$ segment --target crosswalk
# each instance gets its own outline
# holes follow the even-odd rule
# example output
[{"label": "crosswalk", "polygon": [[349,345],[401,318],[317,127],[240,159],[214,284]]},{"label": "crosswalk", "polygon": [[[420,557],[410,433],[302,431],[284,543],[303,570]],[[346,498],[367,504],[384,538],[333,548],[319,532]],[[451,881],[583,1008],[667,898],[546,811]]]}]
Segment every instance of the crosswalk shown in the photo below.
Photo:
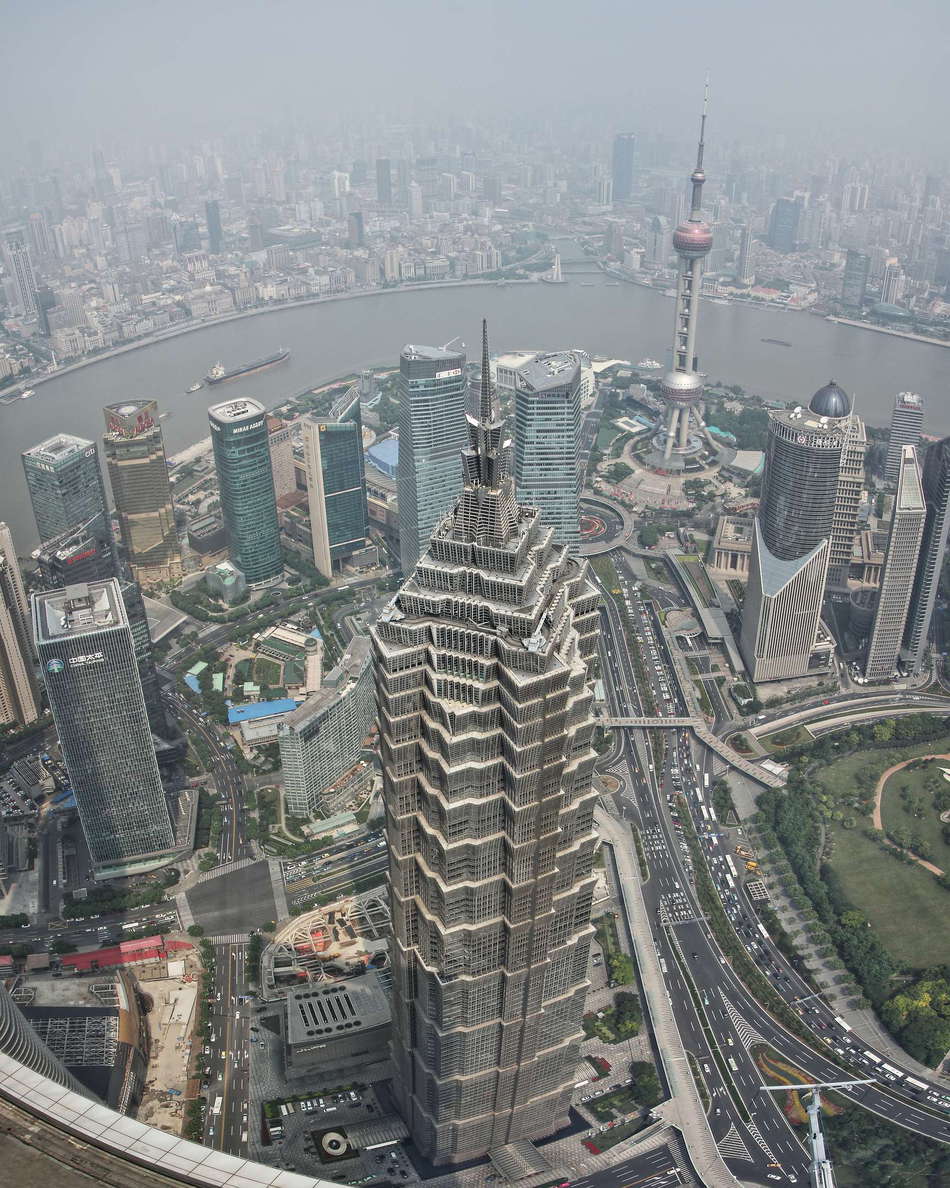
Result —
[{"label": "crosswalk", "polygon": [[724,1137],[718,1142],[717,1147],[724,1158],[728,1158],[753,1162],[753,1158],[738,1131],[734,1122]]},{"label": "crosswalk", "polygon": [[209,871],[200,873],[194,881],[194,885],[218,878],[225,874],[244,868],[257,862],[260,859],[252,858],[242,858],[218,866]]},{"label": "crosswalk", "polygon": [[667,1144],[677,1170],[678,1179],[677,1184],[682,1188],[696,1188],[696,1181],[684,1169],[689,1166],[689,1161],[685,1150],[676,1132],[671,1129]]},{"label": "crosswalk", "polygon": [[248,933],[233,933],[228,934],[209,936],[205,938],[213,945],[247,944],[250,938]]},{"label": "crosswalk", "polygon": [[750,1120],[746,1125],[758,1145],[772,1163],[778,1162],[775,1156],[753,1120]]},{"label": "crosswalk", "polygon": [[762,1036],[746,1022],[733,1005],[726,997],[724,993],[720,988],[720,996],[738,1034],[741,1043],[747,1050],[752,1048],[755,1044],[761,1044],[765,1042]]}]

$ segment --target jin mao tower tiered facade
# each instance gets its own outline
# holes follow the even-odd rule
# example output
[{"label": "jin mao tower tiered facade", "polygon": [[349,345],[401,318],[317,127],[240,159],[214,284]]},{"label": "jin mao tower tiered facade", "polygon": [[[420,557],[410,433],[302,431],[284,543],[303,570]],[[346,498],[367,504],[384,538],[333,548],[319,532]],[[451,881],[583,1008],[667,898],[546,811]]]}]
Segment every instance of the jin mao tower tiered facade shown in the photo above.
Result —
[{"label": "jin mao tower tiered facade", "polygon": [[587,672],[597,633],[597,597],[583,563],[556,544],[536,509],[517,505],[490,378],[485,334],[479,416],[467,418],[470,441],[462,456],[464,489],[453,510],[436,525],[427,550],[373,630],[393,919],[393,1055],[400,1106],[419,1149],[435,1163],[464,1161],[510,1142],[550,1134],[566,1122],[582,1035],[593,883],[592,699]]}]

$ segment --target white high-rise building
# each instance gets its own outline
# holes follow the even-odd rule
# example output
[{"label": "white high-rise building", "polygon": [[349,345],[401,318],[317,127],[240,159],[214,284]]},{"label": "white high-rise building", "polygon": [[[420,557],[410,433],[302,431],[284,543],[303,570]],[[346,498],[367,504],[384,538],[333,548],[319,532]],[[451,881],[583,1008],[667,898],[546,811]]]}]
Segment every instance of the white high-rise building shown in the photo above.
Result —
[{"label": "white high-rise building", "polygon": [[914,446],[904,445],[901,453],[897,487],[876,612],[865,667],[865,675],[868,680],[886,680],[895,673],[909,608],[924,526],[926,508],[923,494],[922,477]]},{"label": "white high-rise building", "polygon": [[323,679],[321,689],[309,697],[294,711],[283,718],[278,729],[278,735],[287,811],[296,817],[307,818],[317,813],[331,814],[341,807],[334,795],[334,786],[359,762],[363,740],[371,731],[375,718],[375,694],[369,639],[358,637],[351,641],[339,663]]},{"label": "white high-rise building", "polygon": [[742,285],[751,285],[755,281],[752,255],[753,243],[753,232],[750,224],[745,224],[742,228],[740,239],[737,269],[737,280]]},{"label": "white high-rise building", "polygon": [[33,662],[33,651],[28,604],[11,532],[5,523],[0,522],[0,723],[24,726],[36,721],[39,715],[39,697]]},{"label": "white high-rise building", "polygon": [[903,297],[906,278],[901,268],[899,260],[895,258],[889,258],[885,263],[882,281],[881,298],[882,303],[889,304],[898,304]]},{"label": "white high-rise building", "polygon": [[20,226],[8,228],[3,234],[3,252],[5,264],[13,282],[16,300],[21,312],[27,316],[34,316],[37,311],[37,284],[28,246],[26,230]]},{"label": "white high-rise building", "polygon": [[890,423],[889,443],[885,466],[885,478],[890,482],[896,482],[900,472],[904,445],[919,446],[924,416],[924,408],[921,395],[910,392],[901,392],[896,395]]},{"label": "white high-rise building", "polygon": [[867,437],[864,422],[852,411],[841,423],[845,438],[839,471],[829,561],[828,583],[839,587],[846,585],[851,561],[865,483],[864,461],[867,448]]},{"label": "white high-rise building", "polygon": [[941,578],[950,528],[950,437],[927,448],[923,466],[923,487],[926,509],[924,531],[906,625],[902,655],[914,673],[920,672],[926,660],[930,628]]}]

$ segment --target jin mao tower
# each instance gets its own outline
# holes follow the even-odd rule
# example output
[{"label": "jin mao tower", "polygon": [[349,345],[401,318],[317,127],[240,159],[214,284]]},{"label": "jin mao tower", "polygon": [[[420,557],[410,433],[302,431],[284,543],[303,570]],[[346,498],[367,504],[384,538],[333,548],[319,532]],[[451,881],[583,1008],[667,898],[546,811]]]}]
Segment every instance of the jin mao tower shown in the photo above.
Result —
[{"label": "jin mao tower", "polygon": [[572,557],[532,508],[517,504],[491,383],[486,330],[478,417],[468,416],[469,445],[462,452],[463,490],[451,510],[437,521],[427,548],[373,631],[393,923],[393,1054],[398,1102],[418,1148],[435,1163],[459,1162],[512,1142],[551,1134],[566,1122],[582,1035],[593,885],[592,698],[587,676],[597,634],[597,597],[582,560]]}]

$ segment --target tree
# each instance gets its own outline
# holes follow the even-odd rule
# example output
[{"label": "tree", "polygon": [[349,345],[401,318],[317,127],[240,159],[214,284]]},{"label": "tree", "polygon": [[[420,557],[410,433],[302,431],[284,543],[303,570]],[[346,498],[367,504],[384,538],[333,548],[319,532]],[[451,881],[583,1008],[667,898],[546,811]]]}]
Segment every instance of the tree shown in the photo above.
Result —
[{"label": "tree", "polygon": [[638,535],[640,545],[645,548],[654,548],[659,541],[659,534],[656,527],[651,524],[645,524],[640,529]]},{"label": "tree", "polygon": [[199,924],[191,924],[187,930],[189,936],[196,937],[203,937],[205,929]]}]

